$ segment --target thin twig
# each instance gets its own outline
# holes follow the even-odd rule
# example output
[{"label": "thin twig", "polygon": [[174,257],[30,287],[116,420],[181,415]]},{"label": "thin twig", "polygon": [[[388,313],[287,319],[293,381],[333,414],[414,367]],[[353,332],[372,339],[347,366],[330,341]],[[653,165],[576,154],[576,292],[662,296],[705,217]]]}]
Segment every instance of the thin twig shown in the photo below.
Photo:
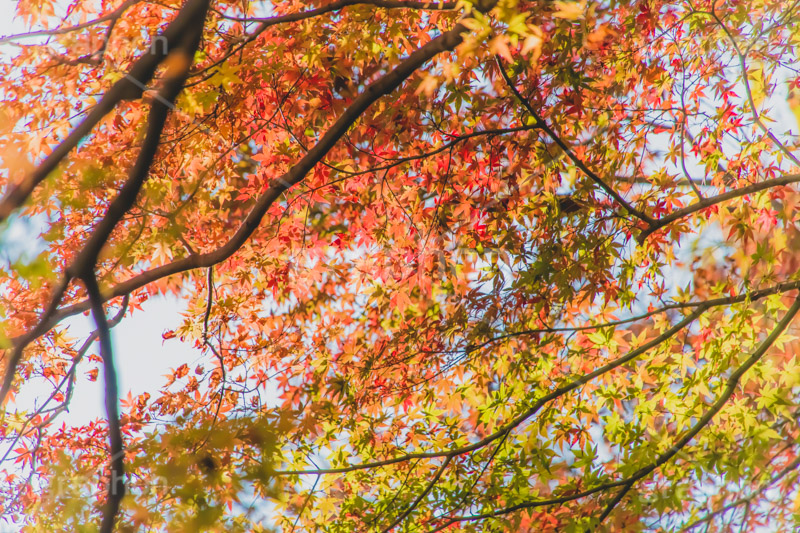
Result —
[{"label": "thin twig", "polygon": [[129,7],[144,0],[127,0],[115,10],[104,16],[87,22],[68,27],[57,28],[52,30],[41,30],[4,36],[0,36],[0,44],[22,39],[43,36],[50,36],[61,35],[77,31],[109,21],[115,22]]},{"label": "thin twig", "polygon": [[398,525],[402,523],[419,505],[435,486],[438,482],[445,469],[448,467],[453,458],[452,456],[447,456],[432,479],[431,479],[422,492],[407,509],[388,526],[382,530],[382,533],[388,533]]}]

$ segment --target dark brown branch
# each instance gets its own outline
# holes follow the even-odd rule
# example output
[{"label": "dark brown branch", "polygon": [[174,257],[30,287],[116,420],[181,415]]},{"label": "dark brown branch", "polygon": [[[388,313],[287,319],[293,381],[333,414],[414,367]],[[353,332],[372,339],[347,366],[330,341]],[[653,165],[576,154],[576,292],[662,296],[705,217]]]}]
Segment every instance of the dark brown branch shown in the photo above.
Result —
[{"label": "dark brown branch", "polygon": [[[338,172],[346,174],[351,177],[370,173],[374,173],[390,169],[408,162],[424,159],[448,150],[456,145],[469,139],[481,136],[494,136],[533,130],[538,129],[537,125],[524,126],[483,130],[476,131],[460,135],[450,141],[445,143],[439,147],[432,150],[414,155],[389,160],[387,163],[366,169],[355,171],[349,171],[332,166],[331,168]],[[320,186],[316,190],[328,186],[330,182]]]},{"label": "dark brown branch", "polygon": [[[691,309],[696,310],[675,327],[685,327],[689,318],[698,316],[708,309],[725,305],[729,305],[746,301],[756,301],[774,294],[779,294],[800,288],[800,281],[791,281],[782,283],[763,289],[741,294],[736,296],[716,298],[701,302],[690,302],[670,304],[659,309],[632,318],[595,326],[588,326],[577,330],[607,327],[639,320],[672,310]],[[509,431],[524,421],[515,419],[511,422],[512,428],[505,426],[476,445],[445,451],[407,454],[399,457],[377,462],[334,469],[294,471],[278,471],[279,475],[307,475],[345,473],[350,471],[380,467],[407,461],[467,453],[484,446],[498,438],[505,436]],[[82,302],[63,310],[65,314],[57,316],[58,320],[84,311],[86,303]],[[533,332],[548,332],[557,331],[564,328],[550,330],[544,327],[542,330],[527,330],[523,332],[518,332],[512,335],[529,334]],[[116,293],[125,282],[113,290],[108,297],[120,296]],[[542,400],[549,401],[546,396],[531,409],[540,409]],[[122,294],[126,294],[142,285],[131,288]],[[527,418],[533,414],[522,413]],[[638,351],[632,352],[634,356],[638,356]],[[648,349],[651,343],[643,347]],[[577,386],[573,386],[568,390],[573,390]],[[137,280],[138,276],[129,281]],[[669,334],[672,330],[661,336]]]},{"label": "dark brown branch", "polygon": [[[100,529],[100,533],[111,533],[115,528],[116,519],[125,490],[124,469],[124,449],[118,408],[119,394],[109,327],[103,306],[104,299],[98,285],[95,270],[98,255],[118,223],[134,204],[140,190],[146,179],[160,143],[161,135],[174,100],[181,91],[202,35],[209,0],[198,0],[193,4],[203,9],[197,12],[185,8],[178,16],[189,16],[184,23],[191,24],[177,39],[174,52],[184,63],[183,67],[167,72],[164,83],[150,109],[145,139],[135,162],[124,185],[112,202],[101,220],[93,230],[87,242],[68,269],[55,304],[72,278],[80,278],[86,287],[93,317],[97,328],[104,371],[105,391],[105,404],[109,428],[110,466],[107,501],[104,508]],[[3,399],[12,384],[19,356],[16,361],[11,360],[6,376],[7,388],[5,384],[1,393]],[[128,81],[138,86],[143,82],[136,78]],[[21,356],[24,345],[20,344],[16,348]],[[46,315],[36,327],[44,327]]]},{"label": "dark brown branch", "polygon": [[[94,269],[98,254],[118,222],[133,205],[144,181],[157,149],[170,104],[181,90],[186,72],[168,78],[158,100],[153,103],[148,121],[148,132],[139,155],[127,181],[90,237],[83,250],[68,270],[68,276],[82,277],[89,293],[89,300],[100,334],[106,378],[106,406],[108,414],[112,456],[108,503],[104,511],[101,532],[112,532],[124,488],[124,470],[121,435],[117,409],[116,377],[111,356],[111,346],[102,306],[103,298],[97,285]],[[391,72],[369,86],[333,125],[322,138],[296,165],[280,178],[273,181],[231,239],[215,252],[192,257],[172,264],[173,273],[203,266],[210,267],[228,258],[240,248],[257,228],[268,209],[284,192],[297,183],[319,162],[369,106],[382,96],[391,92],[426,62],[439,53],[454,49],[462,40],[462,35],[467,28],[459,23],[455,28],[441,35],[414,52]],[[186,53],[188,67],[199,40],[203,24],[198,24],[195,31],[186,33],[180,43],[181,52]],[[27,337],[36,338],[47,325],[53,310],[49,310]],[[10,389],[16,365],[6,371]],[[165,275],[163,269],[154,269],[158,277]],[[62,291],[50,308],[56,307]],[[16,346],[21,354],[24,344]]]},{"label": "dark brown branch", "polygon": [[238,22],[257,22],[266,26],[263,31],[260,27],[256,33],[264,31],[267,27],[284,23],[300,21],[343,9],[347,7],[361,5],[389,9],[409,9],[439,11],[447,11],[456,9],[457,2],[433,2],[386,0],[339,0],[322,7],[300,12],[270,17],[256,17],[252,18],[228,16],[221,13],[221,18]]},{"label": "dark brown branch", "polygon": [[36,325],[24,335],[14,340],[14,347],[9,353],[4,374],[2,388],[0,388],[0,405],[4,405],[8,395],[13,385],[13,381],[17,366],[21,360],[25,347],[52,328],[52,323],[60,302],[71,280],[65,275],[53,291],[49,304],[39,317]]},{"label": "dark brown branch", "polygon": [[0,222],[8,218],[12,212],[22,205],[33,191],[57,166],[69,153],[121,100],[140,98],[144,87],[152,78],[159,64],[176,48],[182,48],[187,35],[193,35],[193,28],[202,28],[209,0],[189,0],[159,38],[154,41],[149,48],[133,65],[125,77],[116,82],[103,96],[88,114],[35,170],[21,182],[11,186],[0,203]]},{"label": "dark brown branch", "polygon": [[[153,102],[148,118],[146,136],[135,163],[130,172],[128,178],[118,194],[111,203],[103,217],[94,229],[81,252],[66,271],[73,277],[83,277],[93,270],[100,252],[119,221],[134,205],[139,192],[148,176],[150,168],[160,144],[160,138],[173,102],[182,89],[186,71],[180,74],[169,78],[160,92],[161,97]],[[183,49],[180,53],[185,54],[186,62],[190,61],[189,49]],[[193,32],[197,37],[196,42],[199,42],[199,32]]]},{"label": "dark brown branch", "polygon": [[678,210],[656,220],[646,229],[641,232],[637,237],[637,241],[643,243],[646,238],[654,232],[673,222],[709,207],[729,200],[774,187],[792,184],[800,181],[800,174],[790,174],[781,177],[756,183],[720,194],[713,197],[709,197]]},{"label": "dark brown branch", "polygon": [[[412,464],[409,467],[400,486],[395,490],[393,496],[387,503],[383,505],[379,512],[372,516],[368,522],[366,522],[365,527],[369,529],[386,513],[394,508],[394,504],[403,492],[409,481],[412,475],[415,471],[420,461],[417,461]],[[313,466],[318,467],[315,462]]]},{"label": "dark brown branch", "polygon": [[544,120],[532,106],[528,100],[521,94],[507,74],[499,57],[496,57],[497,64],[503,79],[518,101],[524,106],[527,111],[536,121],[535,125],[545,132],[573,162],[576,166],[608,195],[626,210],[637,218],[650,225],[654,222],[653,218],[635,207],[626,200],[601,178],[585,165],[583,161],[575,155],[569,147]]},{"label": "dark brown branch", "polygon": [[607,490],[620,484],[598,487],[563,496],[540,500],[530,501],[489,512],[478,515],[467,515],[454,517],[436,527],[427,533],[436,533],[445,529],[456,523],[470,521],[484,520],[490,518],[494,518],[512,513],[519,510],[559,505],[587,497],[602,491]]},{"label": "dark brown branch", "polygon": [[213,274],[213,266],[208,268],[207,283],[207,303],[203,323],[203,344],[208,345],[208,330],[209,320],[213,304],[213,293],[214,289]]},{"label": "dark brown branch", "polygon": [[110,457],[110,468],[107,501],[103,511],[103,515],[100,529],[100,533],[112,533],[114,528],[121,501],[125,494],[124,449],[118,408],[119,394],[116,369],[113,358],[113,353],[109,326],[103,306],[103,299],[94,273],[83,278],[92,306],[92,314],[97,329],[104,372],[104,397],[109,429]]},{"label": "dark brown branch", "polygon": [[[20,438],[24,437],[28,426],[34,418],[41,414],[48,413],[47,417],[33,428],[40,429],[52,423],[62,412],[67,411],[72,397],[72,393],[77,366],[81,361],[92,344],[97,340],[99,333],[96,329],[90,334],[77,351],[67,374],[59,383],[49,396],[26,420],[16,433],[6,452],[0,459],[0,463],[5,462],[11,452],[16,446]],[[114,328],[123,318],[128,305],[127,295],[123,300],[117,313],[109,322],[109,328]],[[48,405],[62,389],[66,385],[66,398],[60,405],[51,409],[45,409]]]},{"label": "dark brown branch", "polygon": [[[311,169],[324,158],[328,152],[367,108],[384,95],[393,91],[418,68],[441,52],[453,50],[461,42],[463,33],[468,29],[459,23],[451,30],[437,37],[411,54],[393,70],[371,84],[365,90],[337,120],[314,147],[288,171],[280,177],[272,181],[267,189],[257,200],[254,206],[231,238],[223,245],[211,252],[190,256],[142,273],[117,285],[106,294],[108,298],[124,295],[160,279],[194,269],[210,267],[225,261],[243,246],[257,228],[271,205],[292,186],[300,182]],[[86,311],[89,307],[88,300],[65,308],[52,317],[45,330],[52,328],[59,320]]]},{"label": "dark brown branch", "polygon": [[634,485],[636,481],[631,481],[625,484],[618,492],[615,496],[608,504],[599,518],[597,523],[594,527],[599,527],[603,522],[611,513],[616,506],[621,502],[624,497],[631,489]]},{"label": "dark brown branch", "polygon": [[465,490],[460,502],[452,508],[454,510],[459,508],[465,504],[470,498],[473,491],[505,443],[509,434],[506,434],[496,445],[490,456],[480,471],[475,477],[473,482],[469,488]]},{"label": "dark brown branch", "polygon": [[[490,339],[483,344],[474,348],[479,349],[487,344],[511,337],[541,333],[565,332],[591,330],[631,323],[673,310],[693,309],[703,305],[715,307],[743,302],[747,300],[756,301],[770,295],[783,293],[796,289],[800,289],[800,281],[786,281],[767,288],[743,293],[735,296],[723,297],[701,301],[675,303],[666,305],[648,312],[628,318],[599,324],[573,327],[528,329],[503,335]],[[151,282],[162,278],[157,277],[145,282],[141,281],[150,277],[152,271],[147,271],[115,286],[107,291],[107,299],[127,295]],[[52,315],[45,331],[48,331],[63,319],[84,312],[89,309],[89,301],[83,301],[61,309]],[[11,339],[15,346],[24,336]]]},{"label": "dark brown branch", "polygon": [[[241,22],[256,21],[260,23],[253,32],[245,36],[220,58],[212,64],[205,67],[200,72],[205,72],[218,66],[234,55],[245,46],[255,40],[265,31],[273,26],[305,20],[329,13],[337,11],[350,6],[361,5],[371,5],[384,8],[399,8],[437,10],[450,10],[455,8],[456,3],[448,2],[441,4],[434,2],[421,2],[417,1],[403,2],[392,0],[340,0],[315,9],[265,18],[228,17],[223,15],[224,18]],[[198,75],[199,71],[192,74]]]},{"label": "dark brown branch", "polygon": [[[68,284],[72,279],[79,278],[85,281],[88,276],[94,276],[94,269],[98,255],[119,221],[132,207],[145,180],[160,143],[160,137],[170,109],[181,90],[201,37],[205,11],[198,13],[189,10],[193,17],[188,21],[194,23],[192,31],[187,31],[180,35],[176,42],[175,53],[183,55],[186,62],[185,68],[180,72],[167,73],[164,84],[151,106],[145,139],[129,176],[119,193],[114,199],[101,220],[93,230],[87,242],[67,270],[60,286],[54,293],[50,305],[40,318],[36,326],[15,345],[8,362],[0,395],[0,406],[4,401],[11,388],[16,370],[25,347],[36,338],[51,328],[50,321]],[[209,0],[197,0],[204,9],[208,7]]]},{"label": "dark brown branch", "polygon": [[[222,383],[226,383],[226,371],[225,362],[220,352],[216,350],[214,346],[210,343],[208,335],[208,325],[213,303],[213,293],[214,289],[213,280],[213,266],[208,267],[207,288],[208,293],[207,298],[207,302],[203,324],[203,345],[208,347],[218,360],[220,366],[221,378]],[[222,393],[220,393],[220,403],[222,400]]]}]

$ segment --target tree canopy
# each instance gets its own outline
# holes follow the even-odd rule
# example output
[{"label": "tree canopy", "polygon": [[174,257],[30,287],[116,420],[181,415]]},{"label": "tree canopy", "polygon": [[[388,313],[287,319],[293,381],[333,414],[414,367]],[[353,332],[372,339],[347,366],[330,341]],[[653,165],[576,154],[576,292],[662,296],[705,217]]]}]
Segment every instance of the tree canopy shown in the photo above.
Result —
[{"label": "tree canopy", "polygon": [[[798,2],[771,0],[616,1],[484,0],[475,1],[333,0],[271,2],[247,0],[16,0],[16,14],[27,30],[0,38],[9,59],[0,66],[0,240],[0,333],[4,371],[0,433],[0,506],[5,520],[31,531],[558,531],[789,531],[800,527],[800,365],[797,342],[800,278],[800,94]],[[182,300],[187,308],[178,328],[156,333],[191,345],[197,353],[139,395],[120,390],[111,336],[159,294]],[[76,389],[95,379],[103,382],[106,417],[78,425],[61,422]],[[69,318],[90,315],[95,331],[76,338]],[[23,227],[29,228],[24,246],[10,244]]]}]

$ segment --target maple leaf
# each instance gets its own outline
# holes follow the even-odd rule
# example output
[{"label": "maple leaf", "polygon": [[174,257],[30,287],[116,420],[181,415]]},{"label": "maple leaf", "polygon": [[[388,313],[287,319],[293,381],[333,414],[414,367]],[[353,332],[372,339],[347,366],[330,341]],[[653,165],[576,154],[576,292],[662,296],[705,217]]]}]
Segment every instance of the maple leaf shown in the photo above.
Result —
[{"label": "maple leaf", "polygon": [[[800,156],[784,118],[797,113],[800,81],[789,75],[800,14],[788,2],[717,2],[711,6],[641,0],[614,2],[427,2],[383,0],[276,3],[264,12],[254,4],[216,0],[83,2],[16,1],[25,31],[0,40],[11,52],[0,64],[0,256],[0,347],[3,351],[0,508],[17,526],[35,531],[75,530],[254,531],[267,527],[295,531],[500,530],[504,531],[685,530],[764,529],[795,530],[793,495],[799,492],[796,413],[800,406],[797,384]],[[162,335],[173,370],[128,374],[147,338]],[[101,417],[84,416],[86,381],[102,381]],[[115,330],[135,329],[136,342],[120,343]],[[143,327],[129,320],[132,315],[151,315]],[[181,311],[162,302],[156,295],[169,295]]]},{"label": "maple leaf", "polygon": [[586,8],[586,2],[569,2],[557,1],[553,3],[555,10],[552,15],[557,18],[562,18],[570,20],[575,20],[581,18]]}]

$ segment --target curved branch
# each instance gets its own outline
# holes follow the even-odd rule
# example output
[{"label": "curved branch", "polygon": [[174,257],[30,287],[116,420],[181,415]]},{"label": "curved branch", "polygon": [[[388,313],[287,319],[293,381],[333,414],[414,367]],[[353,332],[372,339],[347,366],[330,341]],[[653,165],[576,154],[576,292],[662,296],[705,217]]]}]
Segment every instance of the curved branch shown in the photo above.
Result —
[{"label": "curved branch", "polygon": [[599,518],[597,523],[594,527],[599,527],[606,518],[610,515],[613,510],[622,500],[627,493],[633,488],[635,481],[630,481],[622,486],[622,487],[611,501],[607,505]]},{"label": "curved branch", "polygon": [[732,502],[683,527],[680,531],[685,532],[705,523],[709,522],[719,515],[731,509],[738,507],[742,505],[751,503],[754,499],[790,473],[800,467],[800,456],[798,456],[775,475],[757,489],[747,496],[743,497]]},{"label": "curved branch", "polygon": [[800,181],[800,174],[791,174],[780,177],[756,183],[720,194],[713,197],[707,197],[700,201],[691,204],[653,221],[651,225],[640,233],[637,237],[638,243],[643,243],[648,236],[669,224],[675,221],[712,206],[729,200],[774,187],[792,184]]},{"label": "curved branch", "polygon": [[[426,62],[444,51],[451,51],[462,41],[462,34],[468,30],[463,24],[458,24],[451,30],[435,38],[411,54],[393,70],[371,84],[365,90],[337,120],[314,147],[287,172],[272,181],[266,191],[259,196],[254,206],[234,234],[225,244],[210,252],[190,256],[141,273],[128,280],[118,284],[104,294],[107,299],[128,294],[153,282],[172,275],[196,269],[214,266],[228,259],[246,243],[259,226],[267,211],[280,196],[295,184],[299,183],[314,166],[319,163],[363,112],[382,96],[390,93]],[[89,310],[89,301],[85,300],[48,315],[48,322],[37,330],[36,338],[65,318]]]},{"label": "curved branch", "polygon": [[559,147],[572,160],[574,164],[609,196],[614,199],[617,203],[637,218],[649,225],[653,223],[654,219],[631,204],[612,188],[601,178],[590,169],[586,165],[581,159],[576,156],[570,148],[566,144],[533,108],[528,99],[523,96],[516,87],[506,72],[499,57],[495,56],[501,74],[505,82],[516,98],[524,106],[527,111],[536,121],[535,125],[542,129]]},{"label": "curved branch", "polygon": [[106,15],[93,20],[72,26],[53,29],[51,30],[41,30],[4,36],[0,36],[0,44],[22,39],[43,36],[50,36],[61,35],[73,32],[110,21],[115,21],[130,7],[144,0],[127,0],[116,9]]},{"label": "curved branch", "polygon": [[9,355],[4,374],[2,388],[0,388],[0,407],[4,404],[8,394],[11,390],[16,369],[21,359],[25,347],[42,335],[43,335],[53,327],[54,317],[57,314],[58,306],[71,280],[68,276],[63,276],[52,294],[48,305],[40,315],[36,325],[30,330],[20,337],[14,340],[14,346]]},{"label": "curved branch", "polygon": [[255,21],[260,22],[259,26],[251,33],[243,37],[226,53],[221,58],[192,75],[196,75],[218,66],[234,55],[246,45],[256,40],[261,34],[272,26],[305,20],[343,9],[350,6],[363,5],[370,5],[383,8],[399,8],[433,10],[445,11],[455,9],[458,3],[448,2],[443,3],[414,1],[404,2],[393,0],[337,0],[325,6],[309,10],[264,18],[231,17],[222,15],[224,19],[240,22],[250,22]]},{"label": "curved branch", "polygon": [[[710,307],[740,303],[747,300],[756,301],[770,295],[783,293],[796,289],[800,289],[800,281],[786,281],[767,288],[747,292],[734,296],[723,297],[701,301],[693,301],[668,304],[645,313],[624,319],[597,324],[573,327],[546,327],[513,332],[495,337],[470,348],[477,350],[491,343],[518,336],[549,333],[583,331],[599,329],[630,323],[675,310],[694,309],[706,304]],[[148,275],[153,271],[147,271],[115,286],[107,291],[107,299],[128,295],[133,291],[161,278],[157,277],[145,283],[141,283],[140,276]],[[45,330],[48,331],[63,319],[85,312],[89,309],[89,304],[86,300],[61,309],[53,314]],[[15,345],[24,338],[18,337],[11,340]]]},{"label": "curved branch", "polygon": [[118,406],[119,396],[116,368],[114,362],[109,323],[106,318],[100,291],[95,275],[92,273],[83,279],[92,305],[92,315],[97,328],[104,371],[104,391],[105,405],[109,427],[110,459],[110,469],[107,500],[100,528],[100,533],[112,533],[121,501],[125,494],[124,450]]},{"label": "curved branch", "polygon": [[447,456],[432,478],[421,493],[407,509],[388,526],[382,530],[382,533],[388,533],[397,526],[403,522],[419,505],[422,501],[430,492],[439,480],[444,471],[449,465],[453,458],[453,456]]},{"label": "curved branch", "polygon": [[[563,330],[568,331],[600,328],[613,326],[639,320],[672,310],[694,309],[694,312],[664,334],[643,347],[616,360],[589,375],[580,378],[544,397],[527,411],[496,432],[475,444],[451,450],[436,452],[423,452],[407,454],[386,460],[333,469],[322,469],[295,471],[277,471],[278,475],[309,475],[346,473],[351,471],[374,468],[420,459],[459,455],[470,452],[482,447],[499,438],[503,437],[535,413],[546,403],[570,391],[604,373],[636,357],[647,350],[670,337],[708,309],[748,301],[756,301],[774,294],[779,294],[800,288],[800,281],[787,281],[767,288],[729,297],[723,297],[700,302],[690,302],[670,304],[659,309],[628,319],[598,325],[579,328],[558,328],[515,332],[512,336],[535,333],[543,333]],[[86,310],[86,302],[81,302],[63,310],[55,319],[59,320]],[[108,293],[108,298],[116,297],[127,294],[145,284],[134,286],[123,292],[119,288],[129,282],[125,282]],[[138,276],[129,281],[139,280]]]},{"label": "curved branch", "polygon": [[220,14],[223,19],[244,23],[249,22],[258,22],[265,26],[263,30],[259,28],[256,33],[264,31],[267,27],[284,23],[300,21],[343,9],[347,7],[362,5],[388,9],[408,9],[438,11],[448,11],[456,9],[457,2],[432,2],[389,0],[339,0],[322,7],[300,12],[269,17],[237,17]]},{"label": "curved branch", "polygon": [[606,364],[592,372],[575,379],[540,398],[529,408],[506,424],[502,428],[474,443],[450,450],[429,452],[420,452],[405,454],[397,457],[384,460],[338,468],[295,471],[275,471],[274,475],[311,475],[344,473],[390,465],[417,459],[425,459],[441,457],[453,457],[471,452],[482,448],[498,439],[503,438],[538,412],[545,405],[562,396],[638,357],[672,337],[695,320],[708,309],[709,305],[703,304],[682,320],[657,337],[638,348]]},{"label": "curved branch", "polygon": [[[387,170],[403,164],[409,162],[425,159],[443,152],[464,141],[481,136],[495,136],[539,129],[538,124],[527,126],[522,126],[507,128],[490,129],[475,131],[458,136],[454,139],[432,150],[414,155],[391,159],[387,163],[362,170],[354,171],[349,171],[333,166],[330,167],[337,172],[346,174],[350,177]],[[332,183],[329,182],[312,190],[317,190]]]},{"label": "curved branch", "polygon": [[742,81],[754,121],[759,127],[793,163],[800,166],[800,161],[772,132],[763,122],[754,100],[748,77],[748,70],[746,55],[741,50],[735,38],[727,27],[718,16],[715,11],[715,6],[712,2],[711,6],[712,10],[710,15],[722,29],[724,33],[731,42],[738,59],[742,73]]},{"label": "curved branch", "polygon": [[[46,412],[48,413],[47,418],[35,425],[33,429],[40,429],[52,423],[62,412],[67,411],[71,400],[77,366],[81,361],[91,346],[97,339],[100,331],[94,330],[76,352],[69,370],[49,396],[22,425],[9,445],[6,452],[0,459],[0,463],[5,462],[21,438],[25,436],[26,430],[34,418]],[[126,295],[117,313],[108,323],[109,329],[116,327],[123,318],[128,305],[128,298]],[[66,398],[60,405],[46,410],[47,405],[52,401],[66,384]]]},{"label": "curved branch", "polygon": [[[0,202],[0,223],[6,219],[25,202],[35,188],[39,185],[97,124],[123,100],[135,99],[141,96],[143,87],[151,80],[157,68],[173,49],[180,48],[187,35],[193,34],[192,28],[202,28],[209,0],[190,0],[167,27],[159,39],[153,42],[149,48],[133,65],[126,75],[111,87],[89,113],[31,174],[22,181],[10,187]],[[166,40],[166,45],[159,40]]]},{"label": "curved branch", "polygon": [[692,428],[691,428],[667,450],[658,456],[654,462],[640,469],[629,477],[597,486],[574,494],[556,498],[524,502],[504,508],[476,515],[454,517],[434,531],[438,531],[458,522],[479,520],[502,516],[519,510],[565,503],[618,487],[624,487],[611,503],[616,504],[633,485],[668,462],[708,425],[733,395],[742,376],[755,365],[789,325],[800,310],[800,296],[798,296],[786,313],[770,334],[758,347],[745,362],[740,365],[726,380],[726,387],[721,395]]},{"label": "curved branch", "polygon": [[[62,283],[52,297],[51,303],[31,332],[25,335],[22,342],[16,344],[9,360],[0,394],[0,406],[4,402],[11,388],[17,366],[27,345],[51,327],[49,322],[67,286],[72,279],[79,278],[85,281],[90,276],[94,277],[94,270],[98,255],[117,224],[134,204],[137,196],[148,175],[150,167],[160,144],[160,139],[170,108],[174,107],[173,102],[181,90],[201,37],[206,9],[210,0],[197,0],[203,8],[202,12],[187,11],[193,17],[188,21],[197,23],[194,17],[200,17],[200,24],[196,24],[193,31],[187,31],[180,35],[177,41],[176,52],[183,55],[186,61],[183,69],[179,72],[168,73],[164,84],[150,108],[145,139],[135,162],[124,185],[112,202],[101,220],[93,230],[88,240],[78,255],[66,270]],[[89,298],[89,307],[94,306]],[[131,82],[138,83],[138,79]]]}]

